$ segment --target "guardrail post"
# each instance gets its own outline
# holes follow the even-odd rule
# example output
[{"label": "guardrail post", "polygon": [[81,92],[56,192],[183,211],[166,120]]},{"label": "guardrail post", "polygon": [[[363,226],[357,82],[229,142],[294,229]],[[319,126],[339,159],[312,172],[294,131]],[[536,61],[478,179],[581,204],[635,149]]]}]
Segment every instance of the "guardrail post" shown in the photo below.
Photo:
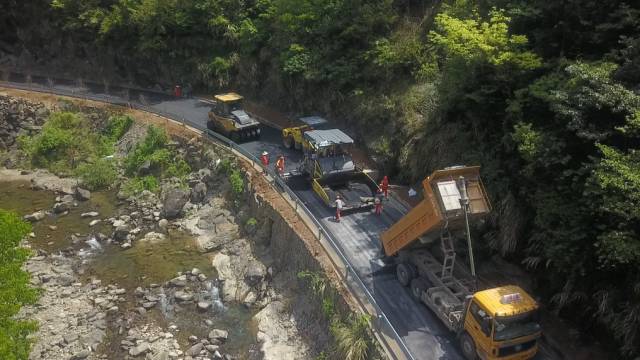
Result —
[{"label": "guardrail post", "polygon": [[318,229],[318,240],[319,242],[322,238],[322,231],[320,227]]}]

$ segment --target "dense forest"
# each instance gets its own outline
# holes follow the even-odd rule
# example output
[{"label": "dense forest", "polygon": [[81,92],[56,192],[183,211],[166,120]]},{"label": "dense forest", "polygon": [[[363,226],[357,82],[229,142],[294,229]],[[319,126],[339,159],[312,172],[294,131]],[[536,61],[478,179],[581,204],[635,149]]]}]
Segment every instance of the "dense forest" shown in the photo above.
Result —
[{"label": "dense forest", "polygon": [[30,1],[10,0],[0,3],[0,66],[15,66],[31,72],[46,68],[94,80],[128,82],[146,85],[188,83],[204,92],[232,88],[294,114],[321,113],[353,132],[395,182],[415,183],[436,168],[453,164],[480,164],[496,211],[481,240],[493,251],[526,267],[538,281],[537,293],[564,317],[611,342],[624,358],[640,357],[640,25],[640,7],[636,2],[584,0],[428,0],[46,0]]}]

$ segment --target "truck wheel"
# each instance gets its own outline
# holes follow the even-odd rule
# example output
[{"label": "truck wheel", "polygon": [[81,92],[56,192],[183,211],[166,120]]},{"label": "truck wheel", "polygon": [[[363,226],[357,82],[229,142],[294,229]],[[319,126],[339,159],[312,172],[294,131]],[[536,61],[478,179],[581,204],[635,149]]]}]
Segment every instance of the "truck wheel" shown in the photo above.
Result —
[{"label": "truck wheel", "polygon": [[424,279],[420,278],[416,278],[411,281],[411,290],[412,294],[417,300],[421,301],[422,297],[422,293],[428,288],[428,284],[427,283]]},{"label": "truck wheel", "polygon": [[474,342],[472,338],[465,332],[460,337],[460,347],[462,351],[464,358],[468,360],[476,360],[477,358],[476,347]]},{"label": "truck wheel", "polygon": [[413,269],[409,264],[403,263],[401,263],[397,265],[396,272],[397,277],[400,283],[405,287],[409,285],[411,281],[415,276]]}]

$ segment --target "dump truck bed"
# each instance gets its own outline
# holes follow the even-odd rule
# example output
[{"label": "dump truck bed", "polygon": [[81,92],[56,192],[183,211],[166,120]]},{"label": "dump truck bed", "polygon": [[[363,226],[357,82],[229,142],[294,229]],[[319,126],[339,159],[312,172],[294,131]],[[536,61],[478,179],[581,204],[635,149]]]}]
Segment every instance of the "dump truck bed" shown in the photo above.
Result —
[{"label": "dump truck bed", "polygon": [[459,166],[436,171],[423,181],[424,195],[424,200],[381,235],[382,241],[386,255],[390,256],[394,255],[399,251],[410,246],[419,239],[424,243],[428,243],[439,237],[442,229],[446,226],[449,231],[461,230],[464,226],[464,212],[460,203],[461,196],[460,181],[464,179],[469,200],[469,215],[471,219],[484,216],[490,211],[490,203],[480,179],[478,166],[467,167]]}]

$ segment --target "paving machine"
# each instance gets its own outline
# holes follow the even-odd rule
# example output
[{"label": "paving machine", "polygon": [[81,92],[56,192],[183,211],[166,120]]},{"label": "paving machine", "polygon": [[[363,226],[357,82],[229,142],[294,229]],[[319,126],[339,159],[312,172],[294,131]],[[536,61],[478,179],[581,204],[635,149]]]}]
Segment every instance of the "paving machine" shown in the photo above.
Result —
[{"label": "paving machine", "polygon": [[235,93],[227,93],[225,94],[219,94],[214,96],[211,109],[208,114],[207,128],[213,131],[220,133],[236,142],[253,140],[260,138],[260,123],[251,116],[244,110],[242,105],[243,97]]},{"label": "paving machine", "polygon": [[284,128],[282,131],[282,137],[284,148],[302,150],[305,143],[303,136],[304,132],[310,131],[316,129],[323,129],[328,123],[327,119],[317,116],[310,116],[306,117],[302,117],[298,119],[301,125],[299,126]]},{"label": "paving machine", "polygon": [[340,195],[344,202],[343,213],[347,213],[351,211],[370,209],[374,204],[374,197],[378,189],[376,182],[354,164],[350,152],[353,145],[353,139],[337,128],[328,130],[311,130],[303,132],[303,146],[304,157],[299,169],[300,173],[308,177],[314,191],[323,201],[327,206],[335,207],[336,195]]},{"label": "paving machine", "polygon": [[[534,357],[538,349],[538,340],[541,336],[541,328],[538,321],[538,305],[521,287],[510,285],[476,291],[475,270],[469,227],[470,222],[482,220],[492,209],[479,174],[479,166],[458,166],[436,171],[423,181],[424,200],[382,234],[381,239],[385,254],[395,259],[397,279],[404,286],[409,286],[414,297],[431,309],[447,328],[457,335],[463,355],[468,359],[528,359]],[[456,261],[455,237],[466,238],[471,274]]]}]

